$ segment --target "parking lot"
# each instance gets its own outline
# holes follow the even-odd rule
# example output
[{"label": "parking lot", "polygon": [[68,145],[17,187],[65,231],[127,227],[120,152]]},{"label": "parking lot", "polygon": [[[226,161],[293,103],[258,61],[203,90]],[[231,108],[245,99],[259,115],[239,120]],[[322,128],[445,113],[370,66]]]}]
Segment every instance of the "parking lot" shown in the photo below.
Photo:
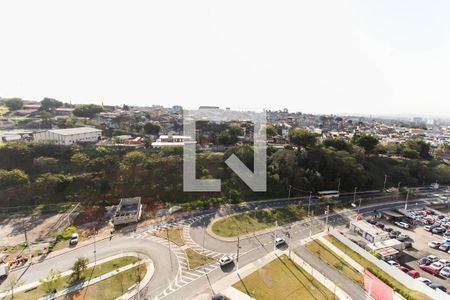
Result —
[{"label": "parking lot", "polygon": [[[439,234],[424,230],[425,222],[421,222],[416,220],[418,224],[410,229],[406,229],[389,222],[385,220],[381,220],[386,226],[409,236],[408,240],[412,242],[412,247],[404,250],[403,255],[399,257],[398,262],[409,269],[418,271],[421,277],[427,278],[432,282],[443,286],[450,290],[450,279],[440,275],[435,276],[421,269],[419,266],[418,260],[433,254],[440,259],[450,260],[450,254],[444,251],[430,247],[429,244],[434,241],[441,242],[448,238],[442,234],[444,233]],[[446,222],[442,222],[442,227],[448,228]],[[424,216],[418,219],[428,218],[428,214]],[[435,219],[441,221],[436,217],[432,217]]]}]

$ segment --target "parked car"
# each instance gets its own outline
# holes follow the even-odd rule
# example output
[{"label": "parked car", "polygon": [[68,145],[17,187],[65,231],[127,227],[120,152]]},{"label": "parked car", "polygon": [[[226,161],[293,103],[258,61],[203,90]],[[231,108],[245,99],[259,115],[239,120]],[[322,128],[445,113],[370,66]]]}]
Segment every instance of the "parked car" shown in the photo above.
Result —
[{"label": "parked car", "polygon": [[418,267],[428,273],[433,274],[431,275],[437,276],[439,274],[439,270],[436,270],[436,269],[426,265],[421,265]]},{"label": "parked car", "polygon": [[415,279],[420,277],[420,273],[418,271],[414,270],[411,270],[407,272],[407,276],[408,275]]},{"label": "parked car", "polygon": [[219,265],[222,267],[232,263],[233,261],[232,257],[231,257],[227,255],[224,256],[219,259]]},{"label": "parked car", "polygon": [[447,267],[442,268],[439,273],[442,276],[447,278],[450,277],[450,267],[447,266]]},{"label": "parked car", "polygon": [[417,277],[417,280],[427,285],[428,286],[433,283],[431,282],[432,281],[428,279],[423,277],[419,277],[418,279]]},{"label": "parked car", "polygon": [[450,230],[448,230],[448,226],[446,223],[447,229],[447,230],[443,235],[446,237],[450,237]]},{"label": "parked car", "polygon": [[398,262],[391,260],[390,260],[386,262],[388,263],[388,264],[392,266],[399,267],[400,267],[400,264]]},{"label": "parked car", "polygon": [[443,227],[437,227],[433,229],[432,228],[432,233],[439,234],[440,234],[444,233],[447,229]]},{"label": "parked car", "polygon": [[275,245],[278,246],[286,243],[285,239],[280,237],[276,237],[278,238],[275,238]]},{"label": "parked car", "polygon": [[427,258],[431,260],[432,262],[436,262],[440,259],[436,256],[434,255],[428,255]]},{"label": "parked car", "polygon": [[425,257],[426,258],[422,258],[418,260],[418,264],[421,265],[430,265],[432,262],[429,258]]},{"label": "parked car", "polygon": [[446,252],[450,250],[450,243],[444,243],[440,245],[438,249],[442,251],[445,251]]},{"label": "parked car", "polygon": [[430,267],[440,271],[444,266],[443,264],[438,261],[439,262],[435,262],[430,265]]},{"label": "parked car", "polygon": [[403,244],[404,248],[412,248],[412,242],[408,241],[403,241]]},{"label": "parked car", "polygon": [[[424,228],[425,231],[431,231],[433,229],[431,225],[425,225]],[[425,221],[427,221],[426,219]]]},{"label": "parked car", "polygon": [[387,232],[389,232],[393,231],[393,228],[388,227],[384,227],[383,230]]},{"label": "parked car", "polygon": [[394,230],[389,232],[389,237],[391,238],[395,238],[401,234],[399,231],[396,231]]},{"label": "parked car", "polygon": [[441,246],[441,242],[437,241],[431,241],[433,242],[429,242],[428,245],[431,249],[432,248],[436,249],[440,247]]},{"label": "parked car", "polygon": [[402,272],[407,273],[411,270],[406,267],[402,266],[398,266],[398,267]]},{"label": "parked car", "polygon": [[73,233],[71,236],[70,240],[69,241],[69,245],[76,245],[78,242],[78,233]]},{"label": "parked car", "polygon": [[404,241],[409,239],[409,236],[405,234],[401,234],[397,236],[396,239],[400,241]]},{"label": "parked car", "polygon": [[381,222],[378,222],[374,225],[377,227],[381,229],[384,229],[385,225],[385,224]]},{"label": "parked car", "polygon": [[395,222],[393,223],[399,227],[406,229],[412,228],[411,227],[408,223],[402,222]]},{"label": "parked car", "polygon": [[437,261],[446,267],[450,266],[450,261],[446,259],[439,259],[441,260]]}]

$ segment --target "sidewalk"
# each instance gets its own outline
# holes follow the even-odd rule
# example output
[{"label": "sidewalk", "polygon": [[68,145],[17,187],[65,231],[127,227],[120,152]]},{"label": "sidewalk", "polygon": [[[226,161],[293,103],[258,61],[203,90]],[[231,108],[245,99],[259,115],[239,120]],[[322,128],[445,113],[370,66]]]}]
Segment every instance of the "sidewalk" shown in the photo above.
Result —
[{"label": "sidewalk", "polygon": [[342,251],[330,242],[325,238],[324,237],[320,237],[317,239],[339,256],[345,261],[348,263],[359,272],[363,274],[364,274],[364,267],[360,265],[360,264],[356,262]]},{"label": "sidewalk", "polygon": [[[132,252],[127,252],[129,253],[124,253],[116,255],[100,260],[99,260],[95,263],[89,263],[86,268],[90,268],[95,265],[99,265],[115,259],[127,256],[135,256],[137,257],[141,255],[141,254],[136,253]],[[14,293],[17,293],[29,290],[37,287],[42,284],[40,281],[36,281],[23,285],[14,288]],[[61,277],[68,276],[72,274],[73,272],[72,270],[68,270],[64,272],[61,272]],[[142,261],[145,262],[151,262],[148,264],[150,268],[154,273],[153,261],[152,263],[150,259],[146,259]],[[6,292],[0,293],[0,298],[3,298],[10,295],[12,291],[8,291]],[[148,269],[147,274],[150,273]]]}]

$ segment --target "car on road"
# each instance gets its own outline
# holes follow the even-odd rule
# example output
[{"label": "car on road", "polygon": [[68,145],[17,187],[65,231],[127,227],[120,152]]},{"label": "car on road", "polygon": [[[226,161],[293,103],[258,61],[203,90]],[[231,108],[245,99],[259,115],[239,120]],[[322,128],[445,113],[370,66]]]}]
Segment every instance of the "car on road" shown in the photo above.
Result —
[{"label": "car on road", "polygon": [[437,241],[431,241],[433,242],[429,242],[428,245],[431,249],[432,248],[436,249],[440,247],[441,246],[441,242]]},{"label": "car on road", "polygon": [[77,244],[78,242],[78,233],[73,233],[71,236],[69,243],[69,245],[73,245],[72,246]]},{"label": "car on road", "polygon": [[401,234],[401,232],[393,230],[394,231],[389,232],[389,237],[391,238],[395,238]]},{"label": "car on road", "polygon": [[399,227],[406,229],[412,228],[411,227],[408,223],[402,222],[395,222],[393,223]]},{"label": "car on road", "polygon": [[276,237],[278,238],[275,238],[275,245],[278,246],[286,243],[285,239],[280,237]]},{"label": "car on road", "polygon": [[224,300],[228,299],[224,296],[220,294],[216,294],[218,295],[213,295],[211,298],[211,300]]},{"label": "car on road", "polygon": [[219,265],[222,267],[232,263],[233,261],[232,257],[227,255],[224,256],[219,259]]},{"label": "car on road", "polygon": [[427,278],[422,277],[418,277],[420,278],[417,278],[417,280],[427,285],[428,286],[433,283],[432,282],[432,281]]},{"label": "car on road", "polygon": [[447,266],[447,267],[442,268],[439,273],[442,276],[447,278],[450,277],[450,267]]},{"label": "car on road", "polygon": [[407,272],[407,276],[408,275],[415,279],[420,277],[420,273],[418,271],[414,270],[411,270]]},{"label": "car on road", "polygon": [[388,264],[392,266],[399,267],[400,267],[400,264],[398,262],[391,260],[390,260],[386,262],[388,263]]},{"label": "car on road", "polygon": [[418,267],[428,273],[433,274],[431,275],[437,276],[439,274],[439,270],[435,270],[437,269],[430,267],[432,266],[423,265],[421,265]]},{"label": "car on road", "polygon": [[434,283],[433,283],[429,285],[429,287],[435,290],[438,289],[442,290],[443,292],[447,292],[447,289],[442,285]]}]

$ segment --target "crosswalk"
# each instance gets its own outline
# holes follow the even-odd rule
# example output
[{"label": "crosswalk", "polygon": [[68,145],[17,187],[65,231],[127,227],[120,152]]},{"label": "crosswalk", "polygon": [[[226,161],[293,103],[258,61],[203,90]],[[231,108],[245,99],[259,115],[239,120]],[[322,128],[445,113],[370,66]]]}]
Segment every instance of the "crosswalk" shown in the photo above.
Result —
[{"label": "crosswalk", "polygon": [[[134,233],[130,238],[141,239],[145,239],[153,241],[163,245],[169,247],[178,260],[179,269],[175,278],[166,289],[159,294],[155,299],[162,299],[187,285],[213,271],[219,268],[217,261],[219,258],[225,255],[225,253],[216,252],[204,248],[196,243],[191,237],[189,232],[191,224],[200,220],[206,216],[199,216],[174,222],[159,224],[150,228],[146,231]],[[200,254],[214,259],[214,262],[208,265],[202,266],[196,269],[190,269],[187,256],[184,249],[189,248]],[[181,247],[174,243],[166,239],[153,235],[157,231],[176,227],[182,227],[182,235],[185,245]],[[230,255],[234,259],[236,255]]]}]

